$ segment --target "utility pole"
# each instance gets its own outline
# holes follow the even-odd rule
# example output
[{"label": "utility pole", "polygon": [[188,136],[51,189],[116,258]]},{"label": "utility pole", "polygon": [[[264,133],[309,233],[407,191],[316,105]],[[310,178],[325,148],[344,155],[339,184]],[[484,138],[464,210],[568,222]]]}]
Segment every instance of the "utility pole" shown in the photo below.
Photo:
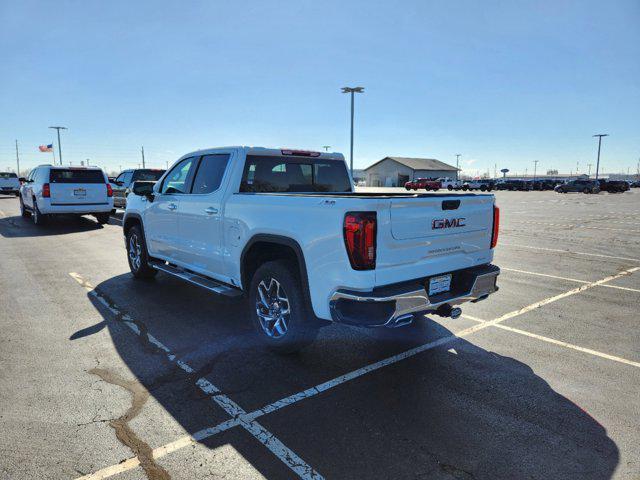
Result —
[{"label": "utility pole", "polygon": [[497,179],[497,165],[498,164],[494,163],[494,179]]},{"label": "utility pole", "polygon": [[536,160],[532,163],[534,163],[534,167],[533,182],[537,181],[536,180],[537,165],[539,162],[540,161]]},{"label": "utility pole", "polygon": [[459,178],[459,157],[462,155],[460,154],[456,154],[456,180],[460,179]]},{"label": "utility pole", "polygon": [[56,129],[57,131],[58,145],[58,154],[60,165],[62,165],[62,152],[60,138],[60,130],[67,130],[67,128],[62,126],[51,126],[48,128],[52,129]]},{"label": "utility pole", "polygon": [[600,153],[601,151],[601,143],[602,137],[608,136],[608,134],[595,134],[597,135],[593,135],[593,137],[598,137],[598,149],[597,158],[596,171],[596,175],[595,179],[598,180],[599,172]]},{"label": "utility pole", "polygon": [[353,157],[354,135],[354,93],[364,93],[364,87],[342,87],[342,93],[350,93],[351,99],[351,122],[350,145],[350,169],[351,177],[353,180]]},{"label": "utility pole", "polygon": [[588,175],[590,178],[590,173],[592,165],[592,163],[589,163],[587,164],[588,168]]},{"label": "utility pole", "polygon": [[327,145],[322,147],[323,149],[324,147],[325,151],[327,151],[332,147]]},{"label": "utility pole", "polygon": [[166,169],[167,171],[169,167],[168,166],[168,161],[164,162],[166,163]]},{"label": "utility pole", "polygon": [[146,168],[145,165],[145,161],[144,148],[142,145],[141,149],[142,161],[142,168]]},{"label": "utility pole", "polygon": [[16,152],[17,171],[17,176],[20,177],[20,166],[19,157],[18,146],[18,142],[16,138],[15,142]]}]

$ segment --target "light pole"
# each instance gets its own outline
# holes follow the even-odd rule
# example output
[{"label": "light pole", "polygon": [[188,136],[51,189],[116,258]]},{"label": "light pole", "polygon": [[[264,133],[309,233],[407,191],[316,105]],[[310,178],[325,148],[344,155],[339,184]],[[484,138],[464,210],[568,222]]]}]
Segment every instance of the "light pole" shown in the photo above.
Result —
[{"label": "light pole", "polygon": [[539,162],[540,161],[537,160],[533,161],[534,165],[534,169],[533,180],[534,184],[536,180],[537,165]]},{"label": "light pole", "polygon": [[325,151],[328,151],[331,146],[325,145],[326,146],[321,147],[325,149]]},{"label": "light pole", "polygon": [[588,168],[588,177],[590,177],[590,173],[592,165],[593,164],[589,163],[587,164]]},{"label": "light pole", "polygon": [[351,122],[350,145],[350,170],[351,176],[353,179],[353,155],[354,133],[354,93],[364,93],[364,87],[342,87],[342,93],[350,93],[351,99]]},{"label": "light pole", "polygon": [[593,135],[593,137],[598,137],[598,149],[597,158],[596,171],[596,175],[595,179],[598,180],[599,172],[599,166],[601,147],[601,143],[602,137],[609,136],[608,134],[595,134],[597,135]]},{"label": "light pole", "polygon": [[17,171],[18,178],[19,176],[20,178],[20,166],[19,159],[18,142],[16,138],[15,142],[16,152]]},{"label": "light pole", "polygon": [[52,129],[56,129],[57,131],[58,144],[59,158],[60,165],[62,165],[62,154],[60,138],[60,130],[67,130],[67,128],[62,126],[51,126],[48,128]]},{"label": "light pole", "polygon": [[456,181],[459,177],[459,157],[462,155],[460,154],[456,154]]}]

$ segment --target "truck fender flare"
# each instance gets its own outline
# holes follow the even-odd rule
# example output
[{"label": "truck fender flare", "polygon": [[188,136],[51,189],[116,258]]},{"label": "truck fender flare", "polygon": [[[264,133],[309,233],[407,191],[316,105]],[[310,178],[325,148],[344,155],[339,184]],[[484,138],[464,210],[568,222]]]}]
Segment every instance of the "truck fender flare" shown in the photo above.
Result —
[{"label": "truck fender flare", "polygon": [[[135,220],[139,223],[142,230],[142,235],[146,245],[147,241],[144,227],[144,223],[142,217],[139,213],[128,213],[123,217],[122,224],[123,231],[124,237],[125,247],[127,247],[126,242],[126,233],[128,229],[126,225],[132,221],[130,220]],[[146,246],[148,250],[148,243]]]},{"label": "truck fender flare", "polygon": [[299,272],[303,285],[306,296],[310,301],[310,296],[306,263],[302,249],[297,241],[289,237],[272,234],[257,234],[249,239],[242,251],[240,258],[241,281],[243,282],[242,288],[246,291],[249,285],[244,285],[245,267],[245,258],[246,254],[255,243],[262,242],[266,242],[285,246],[290,248],[294,251],[297,258],[299,268]]}]

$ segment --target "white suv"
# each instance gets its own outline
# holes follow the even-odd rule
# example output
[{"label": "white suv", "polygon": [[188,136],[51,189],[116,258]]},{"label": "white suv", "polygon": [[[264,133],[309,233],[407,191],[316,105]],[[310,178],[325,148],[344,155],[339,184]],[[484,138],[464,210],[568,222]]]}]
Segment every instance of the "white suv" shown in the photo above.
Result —
[{"label": "white suv", "polygon": [[12,194],[18,196],[20,187],[20,182],[18,178],[17,174],[9,172],[0,172],[0,193],[5,194]]},{"label": "white suv", "polygon": [[21,213],[23,217],[31,217],[36,225],[41,224],[48,217],[59,214],[68,215],[94,215],[100,224],[106,224],[113,209],[113,191],[106,175],[99,167],[70,167],[42,165],[33,169],[20,189],[20,201]]}]

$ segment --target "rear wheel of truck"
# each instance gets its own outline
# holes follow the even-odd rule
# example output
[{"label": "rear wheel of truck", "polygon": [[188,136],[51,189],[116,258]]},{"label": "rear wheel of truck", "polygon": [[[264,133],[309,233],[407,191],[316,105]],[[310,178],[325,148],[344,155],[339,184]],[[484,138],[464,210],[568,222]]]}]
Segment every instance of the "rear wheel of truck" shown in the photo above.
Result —
[{"label": "rear wheel of truck", "polygon": [[128,261],[131,272],[135,278],[142,279],[149,279],[155,277],[158,271],[149,265],[149,257],[141,227],[137,225],[133,225],[128,231],[126,236],[127,254]]},{"label": "rear wheel of truck", "polygon": [[254,274],[250,284],[249,299],[249,306],[253,327],[261,344],[278,353],[285,354],[294,353],[314,341],[318,331],[318,327],[312,323],[315,319],[305,298],[304,288],[295,267],[287,262],[279,260],[267,262],[260,266]]},{"label": "rear wheel of truck", "polygon": [[46,219],[45,215],[41,214],[36,202],[35,198],[34,197],[33,202],[32,219],[34,224],[38,226],[42,225],[44,224]]},{"label": "rear wheel of truck", "polygon": [[450,192],[451,191],[453,190],[453,186],[452,185],[448,185],[447,188]]},{"label": "rear wheel of truck", "polygon": [[25,208],[24,203],[22,197],[20,197],[20,208],[21,216],[25,218],[27,218],[31,216],[31,213]]}]

